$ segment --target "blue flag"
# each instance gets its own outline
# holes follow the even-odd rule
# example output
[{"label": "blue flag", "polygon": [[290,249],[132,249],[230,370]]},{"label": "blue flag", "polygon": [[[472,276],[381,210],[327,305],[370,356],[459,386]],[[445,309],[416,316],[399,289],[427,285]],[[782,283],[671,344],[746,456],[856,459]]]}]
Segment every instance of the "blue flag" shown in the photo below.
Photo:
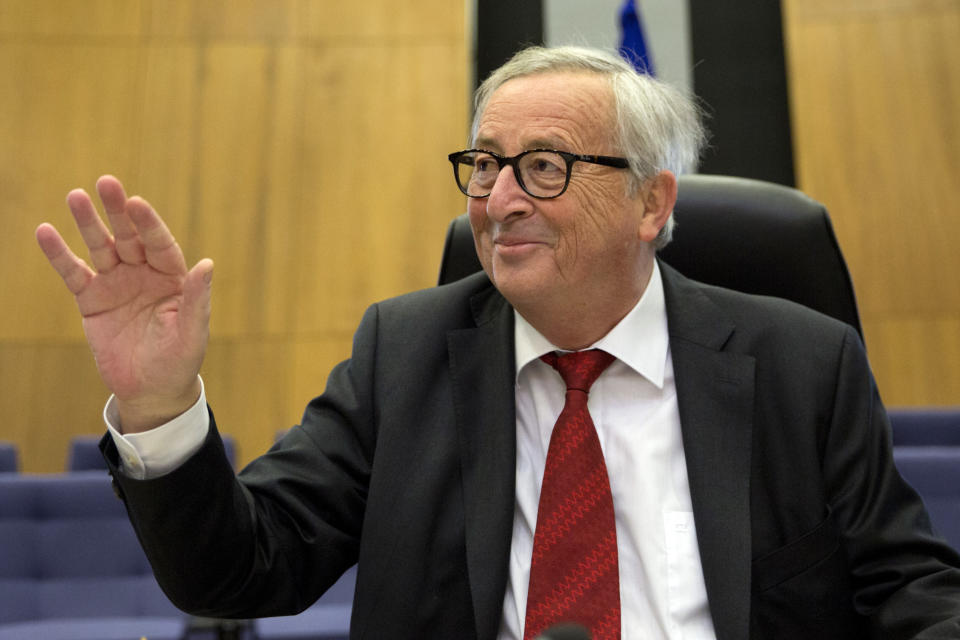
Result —
[{"label": "blue flag", "polygon": [[620,29],[621,35],[619,49],[619,53],[626,59],[641,73],[655,75],[653,62],[646,45],[639,11],[634,0],[625,0],[620,11]]}]

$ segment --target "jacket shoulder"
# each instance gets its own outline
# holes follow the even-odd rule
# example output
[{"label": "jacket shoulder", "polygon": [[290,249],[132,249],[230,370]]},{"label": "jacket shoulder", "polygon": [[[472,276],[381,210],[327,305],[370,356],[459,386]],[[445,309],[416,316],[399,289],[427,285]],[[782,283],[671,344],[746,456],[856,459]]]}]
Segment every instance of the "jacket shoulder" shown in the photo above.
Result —
[{"label": "jacket shoulder", "polygon": [[672,335],[675,329],[682,333],[695,333],[709,325],[728,324],[733,341],[772,341],[779,344],[804,344],[828,342],[837,343],[847,340],[850,332],[857,336],[856,341],[860,342],[859,336],[851,326],[837,319],[793,301],[777,297],[747,293],[691,280],[668,266],[662,268]]},{"label": "jacket shoulder", "polygon": [[508,304],[482,271],[454,282],[404,294],[381,301],[371,307],[378,315],[380,322],[395,323],[419,333],[477,326],[489,321]]}]

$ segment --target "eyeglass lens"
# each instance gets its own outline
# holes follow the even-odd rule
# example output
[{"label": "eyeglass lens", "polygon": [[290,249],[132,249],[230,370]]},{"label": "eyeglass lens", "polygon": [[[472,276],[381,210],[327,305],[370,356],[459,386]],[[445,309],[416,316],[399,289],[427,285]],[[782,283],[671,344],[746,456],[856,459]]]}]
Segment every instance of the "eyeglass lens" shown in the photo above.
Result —
[{"label": "eyeglass lens", "polygon": [[[523,154],[517,160],[515,166],[518,170],[518,182],[531,195],[542,197],[554,196],[562,192],[567,181],[567,163],[561,155],[547,151],[536,151]],[[456,164],[458,182],[469,196],[478,197],[489,195],[500,172],[500,165],[497,158],[490,154],[482,152],[471,152],[461,156]]]}]

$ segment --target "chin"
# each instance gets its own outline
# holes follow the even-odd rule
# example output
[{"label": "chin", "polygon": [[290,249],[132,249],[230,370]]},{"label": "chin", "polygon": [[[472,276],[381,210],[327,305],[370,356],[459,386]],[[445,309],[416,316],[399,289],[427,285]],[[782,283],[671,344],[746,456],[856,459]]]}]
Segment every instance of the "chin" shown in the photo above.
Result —
[{"label": "chin", "polygon": [[543,274],[527,269],[518,269],[514,267],[493,268],[493,274],[488,270],[491,280],[503,296],[515,307],[530,304],[543,299],[549,290],[548,283]]}]

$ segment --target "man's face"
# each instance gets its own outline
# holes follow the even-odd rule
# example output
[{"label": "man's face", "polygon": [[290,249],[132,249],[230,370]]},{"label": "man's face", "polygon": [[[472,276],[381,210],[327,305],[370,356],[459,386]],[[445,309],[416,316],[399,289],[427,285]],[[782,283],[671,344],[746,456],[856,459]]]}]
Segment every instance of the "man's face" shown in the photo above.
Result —
[{"label": "man's face", "polygon": [[[653,251],[638,235],[643,208],[642,198],[627,196],[628,170],[576,162],[567,191],[555,199],[536,199],[521,190],[510,166],[501,171],[488,198],[469,199],[468,210],[480,262],[497,288],[521,312],[533,305],[566,304],[588,311],[595,303],[615,297],[635,297],[638,275],[652,260]],[[614,145],[615,132],[612,91],[607,79],[587,73],[556,72],[511,79],[493,93],[478,125],[475,147],[510,157],[528,149],[545,148],[583,154],[622,155]]]}]

